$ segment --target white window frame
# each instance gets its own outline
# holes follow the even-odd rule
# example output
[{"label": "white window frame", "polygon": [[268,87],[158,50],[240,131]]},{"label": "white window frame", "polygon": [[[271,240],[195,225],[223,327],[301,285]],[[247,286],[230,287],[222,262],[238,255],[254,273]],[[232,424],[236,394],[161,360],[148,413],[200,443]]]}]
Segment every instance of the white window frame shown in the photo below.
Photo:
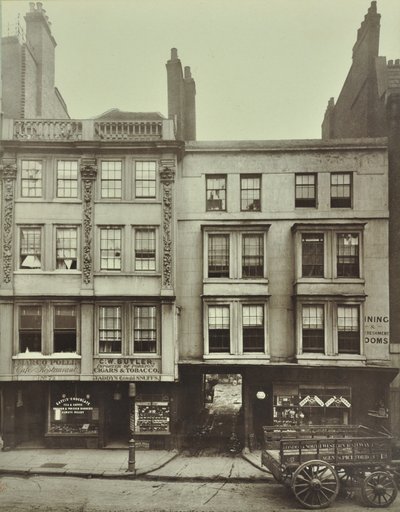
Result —
[{"label": "white window frame", "polygon": [[[255,298],[251,300],[244,298],[243,300],[235,299],[210,299],[204,300],[203,307],[203,321],[204,359],[236,359],[240,360],[249,359],[269,359],[269,338],[268,333],[269,321],[268,314],[269,310],[268,305],[268,301],[264,298]],[[209,333],[208,312],[210,306],[225,306],[229,307],[230,317],[230,352],[210,352],[209,341]],[[264,350],[257,352],[244,352],[243,347],[243,306],[253,306],[263,306],[264,324]]]},{"label": "white window frame", "polygon": [[[44,159],[40,158],[39,159],[31,157],[26,158],[22,158],[20,161],[20,166],[19,193],[19,197],[23,199],[28,201],[41,200],[45,197],[45,187],[46,183],[45,178],[45,166]],[[41,184],[40,191],[41,191],[40,195],[23,195],[23,184],[26,179],[23,176],[23,167],[25,162],[34,162],[40,164],[40,180]]]},{"label": "white window frame", "polygon": [[[102,201],[120,201],[123,199],[124,187],[124,163],[122,159],[104,158],[100,160],[99,171],[99,196]],[[103,189],[103,182],[118,181],[120,180],[113,180],[108,179],[103,181],[103,163],[119,163],[121,168],[120,169],[121,176],[120,181],[121,185],[120,196],[113,196],[103,195],[103,190],[109,191],[110,190],[115,190],[114,188],[110,189]]]},{"label": "white window frame", "polygon": [[[132,259],[131,257],[132,271],[135,273],[141,274],[142,273],[147,275],[152,274],[159,272],[160,263],[159,262],[159,256],[160,252],[159,247],[159,226],[153,225],[136,225],[132,227]],[[136,233],[141,230],[150,230],[154,231],[155,237],[155,268],[150,270],[136,269]]]},{"label": "white window frame", "polygon": [[53,354],[61,354],[70,353],[66,352],[56,352],[54,344],[55,324],[55,312],[57,307],[74,307],[76,314],[75,318],[76,320],[75,330],[76,334],[76,351],[71,353],[74,354],[80,354],[80,321],[79,323],[80,315],[80,306],[78,303],[66,302],[61,302],[55,301],[50,303],[51,332],[51,350]]},{"label": "white window frame", "polygon": [[[58,158],[56,161],[55,184],[54,183],[55,191],[54,197],[59,201],[76,201],[80,196],[80,172],[79,161],[76,159],[69,159]],[[58,175],[59,171],[59,165],[61,162],[66,163],[70,162],[71,163],[76,163],[77,167],[77,176],[76,181],[77,187],[75,196],[71,195],[72,196],[59,196],[59,189],[58,185],[59,179]],[[75,181],[73,180],[67,180],[70,181]]]},{"label": "white window frame", "polygon": [[[18,258],[16,264],[16,269],[21,272],[42,272],[46,267],[45,257],[44,250],[45,245],[44,242],[44,232],[43,225],[35,224],[30,225],[28,224],[18,224]],[[32,230],[34,229],[40,231],[40,267],[32,268],[23,268],[21,265],[22,238],[22,230]]]},{"label": "white window frame", "polygon": [[[54,226],[54,269],[59,273],[63,272],[70,273],[79,272],[80,270],[80,225],[64,224],[58,224]],[[57,268],[57,234],[59,229],[74,229],[76,232],[76,269],[67,269]]]},{"label": "white window frame", "polygon": [[[106,273],[104,272],[115,274],[123,272],[125,267],[124,268],[125,263],[124,256],[125,251],[124,248],[124,238],[125,234],[124,230],[124,226],[118,225],[98,225],[98,249],[97,253],[98,259],[98,271],[102,273]],[[121,235],[120,240],[121,240],[120,259],[120,269],[106,268],[102,268],[102,262],[101,264],[102,259],[101,234],[103,230],[119,230]]]},{"label": "white window frame", "polygon": [[[142,357],[160,356],[161,337],[161,309],[159,305],[154,303],[143,301],[145,302],[139,302],[129,303],[128,305],[130,308],[130,328],[127,351],[129,355],[133,356],[134,355]],[[135,307],[154,307],[156,315],[156,350],[153,352],[135,352],[134,348],[135,344],[135,338],[134,334],[135,328]]]},{"label": "white window frame", "polygon": [[[146,159],[134,159],[133,164],[133,170],[134,192],[134,199],[137,201],[155,201],[158,197],[158,188],[159,180],[158,176],[159,172],[159,167],[158,162],[156,158],[150,158]],[[154,184],[155,189],[154,191],[154,195],[137,195],[138,190],[137,181],[154,181],[152,180],[137,180],[137,163],[154,163],[155,168],[154,173],[155,173]]]}]

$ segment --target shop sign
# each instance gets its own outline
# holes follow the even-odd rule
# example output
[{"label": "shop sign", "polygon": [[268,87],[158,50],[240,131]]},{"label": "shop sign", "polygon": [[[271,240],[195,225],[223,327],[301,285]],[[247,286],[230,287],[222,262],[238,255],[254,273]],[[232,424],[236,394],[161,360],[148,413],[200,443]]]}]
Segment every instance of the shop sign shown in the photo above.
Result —
[{"label": "shop sign", "polygon": [[93,407],[90,401],[86,398],[72,397],[68,397],[64,396],[61,399],[56,401],[54,409],[55,413],[55,420],[60,419],[57,416],[69,414],[67,415],[83,415],[89,411],[93,411]]},{"label": "shop sign", "polygon": [[389,342],[389,315],[366,315],[365,318],[364,332],[365,338],[365,344],[378,345],[387,345]]},{"label": "shop sign", "polygon": [[13,366],[14,374],[21,376],[36,376],[42,380],[51,380],[54,376],[73,375],[79,375],[80,371],[80,361],[75,359],[32,359],[26,360],[15,360]]},{"label": "shop sign", "polygon": [[334,396],[332,397],[326,401],[325,405],[328,407],[333,406],[339,407],[343,405],[348,408],[352,407],[351,406],[350,402],[348,400],[341,396],[339,397]]},{"label": "shop sign", "polygon": [[311,406],[319,405],[320,406],[324,406],[324,402],[316,395],[308,395],[300,401],[299,404],[302,407],[306,405]]},{"label": "shop sign", "polygon": [[160,380],[161,376],[160,365],[160,359],[144,358],[99,358],[94,361],[94,366],[93,370],[94,376],[94,380],[111,380],[156,381]]}]

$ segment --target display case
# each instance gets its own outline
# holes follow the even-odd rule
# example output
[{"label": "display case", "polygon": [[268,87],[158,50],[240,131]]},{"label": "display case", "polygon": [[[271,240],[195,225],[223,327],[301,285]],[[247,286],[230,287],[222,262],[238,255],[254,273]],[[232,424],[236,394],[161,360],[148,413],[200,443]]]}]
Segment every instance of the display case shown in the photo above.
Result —
[{"label": "display case", "polygon": [[299,420],[298,411],[299,411],[298,402],[298,386],[291,384],[278,384],[274,385],[273,402],[273,415],[274,425],[279,426],[293,426],[298,424]]},{"label": "display case", "polygon": [[145,434],[166,435],[170,434],[170,407],[168,395],[137,395],[135,403],[135,435]]}]

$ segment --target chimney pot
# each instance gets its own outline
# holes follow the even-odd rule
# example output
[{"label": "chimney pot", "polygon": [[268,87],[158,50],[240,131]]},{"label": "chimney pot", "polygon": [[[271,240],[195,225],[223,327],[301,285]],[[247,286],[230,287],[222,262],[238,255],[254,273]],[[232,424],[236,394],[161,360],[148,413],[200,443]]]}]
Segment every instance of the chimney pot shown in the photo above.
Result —
[{"label": "chimney pot", "polygon": [[176,48],[172,48],[171,51],[171,60],[177,60],[178,58],[178,52]]},{"label": "chimney pot", "polygon": [[42,2],[37,2],[37,5],[36,3],[38,11],[42,11],[42,6],[43,6]]},{"label": "chimney pot", "polygon": [[393,66],[393,60],[389,60],[388,62],[388,66]]},{"label": "chimney pot", "polygon": [[395,65],[398,66],[400,66],[400,59],[396,59],[395,61]]},{"label": "chimney pot", "polygon": [[184,69],[184,77],[187,78],[192,78],[190,66],[185,66]]},{"label": "chimney pot", "polygon": [[34,2],[30,2],[29,4],[30,6],[30,12],[34,12],[35,10],[35,4]]}]

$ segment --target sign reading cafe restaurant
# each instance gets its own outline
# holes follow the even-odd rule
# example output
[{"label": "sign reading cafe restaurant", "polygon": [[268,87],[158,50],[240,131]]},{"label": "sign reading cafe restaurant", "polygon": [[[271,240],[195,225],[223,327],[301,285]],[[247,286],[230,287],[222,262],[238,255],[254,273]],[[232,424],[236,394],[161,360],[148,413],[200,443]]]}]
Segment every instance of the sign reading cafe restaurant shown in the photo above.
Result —
[{"label": "sign reading cafe restaurant", "polygon": [[94,361],[93,374],[94,372],[94,380],[114,380],[159,381],[161,377],[160,364],[160,359],[148,358],[99,358]]}]

